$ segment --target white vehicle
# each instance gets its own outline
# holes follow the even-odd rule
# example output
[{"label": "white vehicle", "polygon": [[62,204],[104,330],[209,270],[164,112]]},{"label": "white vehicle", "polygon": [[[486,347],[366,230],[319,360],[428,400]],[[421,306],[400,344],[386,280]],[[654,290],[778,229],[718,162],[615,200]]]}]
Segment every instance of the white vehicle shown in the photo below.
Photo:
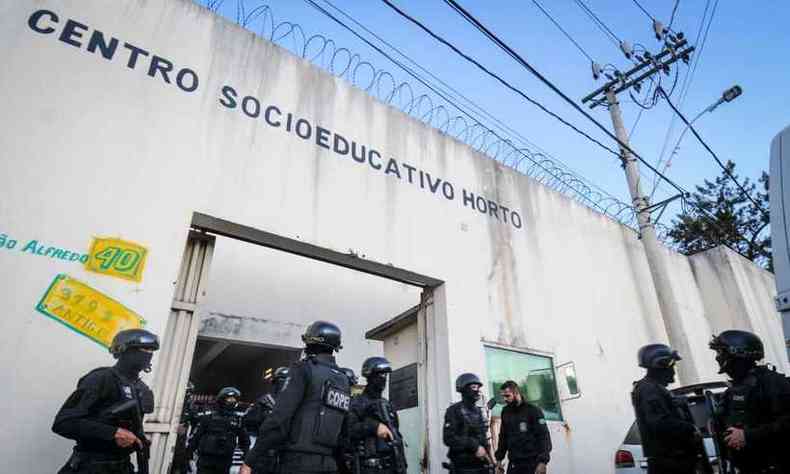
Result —
[{"label": "white vehicle", "polygon": [[[714,445],[708,427],[709,417],[705,405],[705,392],[710,391],[715,394],[723,391],[727,387],[725,382],[710,382],[683,387],[671,390],[674,395],[685,396],[688,400],[691,413],[695,423],[700,429],[704,436],[704,442],[708,457],[714,469],[714,473],[718,473],[718,461]],[[623,442],[616,452],[614,457],[615,469],[616,474],[642,474],[647,472],[647,459],[644,455],[639,431],[635,421],[629,429]]]}]

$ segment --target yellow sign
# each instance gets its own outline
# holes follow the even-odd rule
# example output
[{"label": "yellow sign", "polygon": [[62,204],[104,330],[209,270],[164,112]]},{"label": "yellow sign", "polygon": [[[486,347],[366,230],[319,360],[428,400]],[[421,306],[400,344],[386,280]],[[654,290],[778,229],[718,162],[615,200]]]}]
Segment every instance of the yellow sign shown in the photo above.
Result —
[{"label": "yellow sign", "polygon": [[58,274],[36,307],[38,311],[50,317],[83,335],[108,348],[113,338],[117,332],[126,329],[143,327],[146,323],[144,319],[118,302],[85,284],[65,274]]},{"label": "yellow sign", "polygon": [[147,249],[139,244],[114,238],[94,238],[89,253],[89,257],[85,265],[86,269],[90,271],[136,282],[141,282],[147,255]]}]

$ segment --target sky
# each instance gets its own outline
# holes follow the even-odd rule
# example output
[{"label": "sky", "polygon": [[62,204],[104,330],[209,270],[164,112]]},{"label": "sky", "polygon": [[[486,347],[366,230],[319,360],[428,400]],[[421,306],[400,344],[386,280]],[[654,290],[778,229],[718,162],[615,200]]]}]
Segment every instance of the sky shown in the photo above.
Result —
[{"label": "sky", "polygon": [[[790,46],[790,34],[785,19],[790,16],[790,2],[771,0],[748,3],[711,0],[679,0],[672,29],[685,34],[691,44],[695,44],[707,4],[709,14],[716,7],[703,49],[698,46],[689,66],[678,62],[679,81],[671,100],[691,119],[720,97],[724,90],[736,84],[743,88],[743,95],[697,120],[695,128],[722,160],[733,160],[740,176],[755,179],[768,168],[770,140],[789,124],[790,90],[787,86],[788,68],[784,53]],[[336,6],[392,44],[547,153],[619,199],[629,200],[624,174],[616,158],[519,97],[394,12],[381,0],[316,0],[328,10]],[[590,62],[537,7],[532,0],[459,0],[461,4],[569,96],[577,101],[604,83],[592,78]],[[616,143],[477,31],[441,0],[392,0],[395,4],[523,91],[614,150]],[[243,1],[246,13],[259,5],[268,5],[276,23],[287,21],[299,24],[307,36],[320,33],[403,81],[418,84],[411,76],[343,28],[302,0],[271,0],[265,2]],[[575,0],[537,0],[596,62],[627,70],[630,64],[607,34],[601,31]],[[664,101],[643,112],[634,129],[640,108],[625,95],[621,96],[624,121],[629,130],[633,129],[631,147],[654,165],[666,143],[671,151],[684,125],[677,118],[667,140],[673,113]],[[655,38],[650,18],[639,9],[633,0],[581,0],[620,39],[645,46],[650,52],[659,52],[662,46]],[[689,190],[721,171],[691,133],[687,133],[666,175]],[[638,0],[651,15],[668,24],[675,0]],[[696,56],[700,56],[685,98],[681,101],[680,87]],[[239,1],[225,0],[218,12],[235,21]],[[611,130],[609,112],[600,106],[590,113]],[[646,191],[652,189],[653,174],[642,166],[642,184]],[[670,186],[660,185],[653,201],[672,195]],[[667,91],[672,86],[672,76],[662,80]]]}]

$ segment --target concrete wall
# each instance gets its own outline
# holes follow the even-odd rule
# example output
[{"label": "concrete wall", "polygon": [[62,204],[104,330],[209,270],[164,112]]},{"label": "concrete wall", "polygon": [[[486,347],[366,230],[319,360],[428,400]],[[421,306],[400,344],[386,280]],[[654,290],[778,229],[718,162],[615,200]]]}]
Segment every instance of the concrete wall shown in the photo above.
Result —
[{"label": "concrete wall", "polygon": [[[192,213],[197,211],[331,249],[352,253],[444,280],[440,334],[447,336],[449,369],[433,382],[448,404],[447,387],[461,371],[485,372],[482,341],[552,353],[556,363],[575,361],[583,396],[562,405],[567,424],[551,423],[555,447],[552,472],[604,473],[613,471],[612,455],[633,418],[627,396],[632,382],[641,376],[634,361],[637,348],[646,343],[666,339],[640,242],[630,230],[500,165],[269,43],[187,1],[40,0],[0,4],[0,54],[4,59],[4,72],[0,77],[0,103],[4,103],[0,136],[0,232],[20,242],[16,248],[0,250],[5,316],[0,323],[3,391],[0,395],[0,414],[8,427],[0,436],[0,454],[11,472],[29,471],[33,458],[38,472],[53,472],[66,458],[70,443],[49,433],[50,420],[79,377],[92,367],[112,362],[104,349],[33,310],[55,275],[66,272],[145,316],[152,331],[163,331]],[[771,276],[720,251],[688,258],[666,251],[693,354],[689,354],[705,378],[716,378],[712,354],[705,348],[711,332],[731,324],[752,327],[767,339],[781,337],[778,319],[771,307]],[[20,250],[31,239],[85,254],[93,236],[116,236],[146,245],[150,253],[142,282],[133,283],[86,271],[80,264]],[[378,151],[381,157],[362,163],[304,138],[220,104],[224,85],[248,96],[325,128]],[[188,92],[149,69],[153,54],[168,59],[177,71],[187,67],[199,77],[198,89]],[[112,60],[86,49],[96,29],[121,41]],[[27,23],[33,12],[43,7],[58,14],[58,24],[43,16],[33,30]],[[70,17],[87,26],[81,38],[73,34],[58,38]],[[148,51],[132,68],[126,42]],[[484,197],[485,215],[464,199],[464,193]],[[260,286],[277,283],[274,274],[261,276]],[[404,163],[422,171],[409,178]],[[400,176],[385,167],[395,158]],[[770,358],[776,356],[777,341],[769,341]],[[787,371],[787,360],[771,360]],[[718,303],[724,297],[734,302],[726,307]],[[505,223],[501,206],[510,209]]]}]

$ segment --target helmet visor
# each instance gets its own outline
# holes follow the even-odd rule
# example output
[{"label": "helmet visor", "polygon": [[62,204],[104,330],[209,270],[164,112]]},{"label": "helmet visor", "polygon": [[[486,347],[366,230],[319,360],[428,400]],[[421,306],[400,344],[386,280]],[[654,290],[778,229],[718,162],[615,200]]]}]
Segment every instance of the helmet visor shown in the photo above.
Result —
[{"label": "helmet visor", "polygon": [[159,348],[159,340],[157,336],[152,334],[140,334],[136,339],[130,342],[129,345],[131,347],[137,347],[151,349],[155,350]]}]

